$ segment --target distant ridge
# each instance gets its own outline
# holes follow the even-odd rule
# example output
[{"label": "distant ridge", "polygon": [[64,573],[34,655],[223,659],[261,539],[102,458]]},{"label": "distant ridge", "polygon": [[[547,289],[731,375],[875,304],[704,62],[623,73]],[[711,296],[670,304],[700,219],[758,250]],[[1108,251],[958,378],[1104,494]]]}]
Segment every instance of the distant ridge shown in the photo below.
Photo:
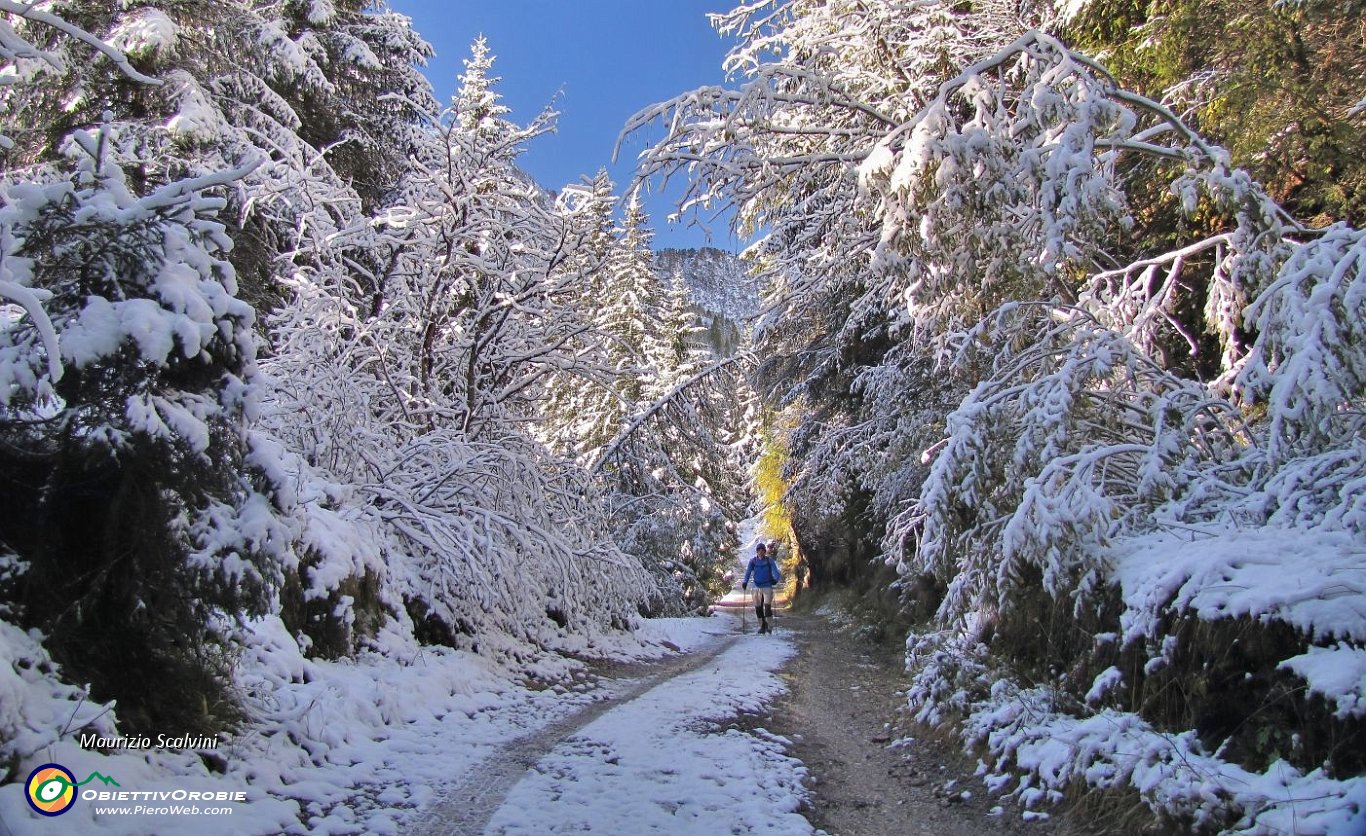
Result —
[{"label": "distant ridge", "polygon": [[716,355],[729,356],[747,343],[752,319],[757,315],[761,304],[761,284],[748,274],[747,266],[735,256],[719,249],[707,247],[699,249],[665,249],[656,253],[656,268],[662,280],[671,288],[681,280],[706,331],[698,339],[705,342]]},{"label": "distant ridge", "polygon": [[732,254],[712,247],[705,247],[700,249],[665,249],[656,253],[656,266],[662,279],[671,287],[681,278],[699,311],[714,316],[720,316],[742,327],[760,310],[761,284],[748,274],[747,266]]}]

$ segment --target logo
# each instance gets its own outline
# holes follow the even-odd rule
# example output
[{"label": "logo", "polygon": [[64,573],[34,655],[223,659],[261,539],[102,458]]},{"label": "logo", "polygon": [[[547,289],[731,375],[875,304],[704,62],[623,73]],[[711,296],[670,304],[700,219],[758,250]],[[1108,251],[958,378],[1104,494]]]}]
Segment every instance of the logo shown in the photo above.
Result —
[{"label": "logo", "polygon": [[57,764],[45,764],[34,769],[29,775],[26,786],[28,803],[36,811],[45,816],[56,816],[65,812],[73,805],[76,798],[75,777],[69,770]]},{"label": "logo", "polygon": [[84,781],[76,782],[74,774],[60,764],[50,763],[35,768],[30,774],[26,783],[26,797],[30,806],[37,812],[45,816],[58,816],[70,809],[77,797],[76,789],[98,778],[104,785],[120,786],[117,781],[98,772],[92,772]]}]

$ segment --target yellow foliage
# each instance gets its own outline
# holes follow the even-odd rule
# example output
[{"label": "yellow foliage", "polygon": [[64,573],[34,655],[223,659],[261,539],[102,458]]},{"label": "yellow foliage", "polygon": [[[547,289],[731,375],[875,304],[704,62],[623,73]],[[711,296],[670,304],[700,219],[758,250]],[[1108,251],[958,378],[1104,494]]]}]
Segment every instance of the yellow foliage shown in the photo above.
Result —
[{"label": "yellow foliage", "polygon": [[782,474],[789,457],[787,442],[788,433],[797,425],[800,406],[795,406],[782,413],[768,413],[761,429],[762,444],[761,453],[754,472],[754,484],[761,506],[759,533],[764,540],[776,541],[786,547],[780,549],[779,567],[784,579],[779,594],[790,600],[795,590],[796,566],[800,560],[799,548],[793,535],[791,519],[784,499],[790,486]]}]

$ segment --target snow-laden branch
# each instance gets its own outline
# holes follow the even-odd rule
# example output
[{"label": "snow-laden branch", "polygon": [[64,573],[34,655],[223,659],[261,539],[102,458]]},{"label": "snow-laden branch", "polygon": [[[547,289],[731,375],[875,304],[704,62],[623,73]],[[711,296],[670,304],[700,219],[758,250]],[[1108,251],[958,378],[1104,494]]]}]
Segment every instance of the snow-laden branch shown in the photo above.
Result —
[{"label": "snow-laden branch", "polygon": [[753,361],[753,356],[744,351],[718,361],[674,385],[670,390],[664,393],[634,417],[617,435],[612,441],[596,454],[596,461],[590,470],[591,475],[597,475],[614,458],[621,447],[652,417],[672,403],[677,397],[690,388],[734,364]]},{"label": "snow-laden branch", "polygon": [[[971,716],[1000,767],[1027,771],[1018,791],[1027,806],[1063,794],[1069,782],[1130,780],[1152,806],[1208,824],[1256,831],[1294,827],[1295,803],[1281,804],[1280,769],[1295,786],[1347,793],[1324,757],[1235,732],[1228,747],[1286,759],[1258,775],[1199,752],[1195,732],[1148,738],[1139,716],[1152,710],[1169,724],[1164,695],[1187,674],[1200,676],[1201,634],[1237,629],[1239,637],[1289,625],[1301,653],[1289,667],[1322,690],[1326,659],[1363,659],[1358,639],[1327,652],[1342,623],[1363,624],[1341,589],[1294,585],[1294,607],[1274,584],[1286,549],[1244,566],[1242,541],[1350,543],[1349,554],[1327,557],[1358,567],[1366,482],[1363,252],[1359,231],[1341,226],[1310,230],[1172,107],[1121,87],[1101,62],[1070,49],[1053,31],[1031,31],[1002,3],[754,1],[715,20],[742,39],[727,60],[738,89],[705,88],[637,113],[626,133],[652,122],[667,134],[639,156],[640,177],[690,176],[681,207],[732,205],[741,224],[766,236],[748,250],[774,286],[759,326],[759,383],[787,406],[788,508],[817,539],[845,513],[883,523],[882,554],[900,570],[906,603],[938,612],[908,646],[913,701],[929,722]],[[1209,783],[1156,775],[1184,758],[1210,767]],[[1004,671],[1041,685],[1023,706]],[[1317,824],[1353,813],[1348,799],[1326,802]],[[1175,754],[1133,760],[1120,726],[1150,755],[1167,745]],[[1267,655],[1254,679],[1279,682],[1285,667]],[[1116,623],[1152,627],[1133,643],[1116,642]],[[1083,748],[1069,754],[1047,744],[1054,729]],[[1017,649],[1038,635],[1049,643],[1038,655]],[[1179,539],[1206,537],[1181,560]],[[1326,721],[1315,732],[1332,739],[1345,730]],[[1126,558],[1141,541],[1159,545]],[[1247,587],[1229,592],[1231,572]]]},{"label": "snow-laden branch", "polygon": [[63,371],[59,341],[55,328],[42,303],[52,298],[52,292],[44,289],[30,288],[9,280],[0,280],[0,298],[15,304],[24,310],[38,331],[47,363],[47,376],[50,383],[56,383],[61,379]]},{"label": "snow-laden branch", "polygon": [[[36,3],[26,3],[13,0],[0,0],[0,12],[44,24],[89,45],[112,61],[125,76],[140,83],[156,86],[162,84],[161,80],[146,75],[134,68],[121,51],[81,28],[52,13],[34,7]],[[32,58],[40,58],[55,69],[62,69],[62,63],[57,57],[40,51],[18,38],[6,22],[0,22],[5,31],[0,34],[0,54]],[[26,45],[30,49],[21,49]]]}]

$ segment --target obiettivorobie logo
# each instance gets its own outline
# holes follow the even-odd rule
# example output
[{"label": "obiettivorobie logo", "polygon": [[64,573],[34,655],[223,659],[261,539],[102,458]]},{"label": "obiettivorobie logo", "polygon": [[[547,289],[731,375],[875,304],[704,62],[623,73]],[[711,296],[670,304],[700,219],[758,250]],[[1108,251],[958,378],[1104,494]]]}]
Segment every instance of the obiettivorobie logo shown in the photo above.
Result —
[{"label": "obiettivorobie logo", "polygon": [[[89,774],[84,780],[77,782],[73,773],[61,764],[49,763],[35,768],[30,774],[26,783],[26,797],[31,808],[42,815],[52,817],[60,815],[71,809],[77,798],[92,802],[169,802],[246,802],[246,793],[242,791],[124,790],[118,781],[97,771]],[[168,806],[150,807],[143,803],[132,806],[102,806],[96,804],[95,815],[133,815],[148,814],[171,815],[231,815],[232,807]],[[107,789],[80,788],[97,781]],[[108,790],[110,786],[119,787],[118,791]]]},{"label": "obiettivorobie logo", "polygon": [[78,788],[98,779],[106,786],[120,786],[117,781],[98,772],[92,772],[84,781],[76,782],[73,772],[58,764],[50,763],[35,768],[30,774],[26,783],[26,795],[29,805],[37,812],[45,816],[57,816],[68,811],[76,800]]}]

